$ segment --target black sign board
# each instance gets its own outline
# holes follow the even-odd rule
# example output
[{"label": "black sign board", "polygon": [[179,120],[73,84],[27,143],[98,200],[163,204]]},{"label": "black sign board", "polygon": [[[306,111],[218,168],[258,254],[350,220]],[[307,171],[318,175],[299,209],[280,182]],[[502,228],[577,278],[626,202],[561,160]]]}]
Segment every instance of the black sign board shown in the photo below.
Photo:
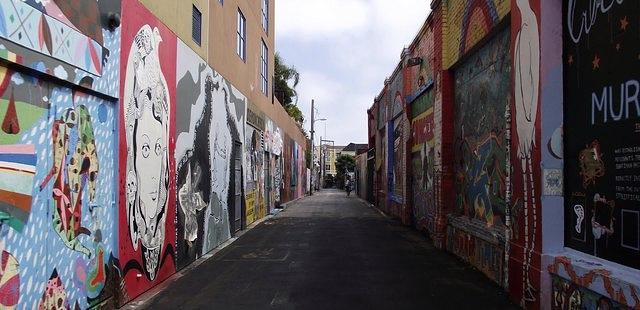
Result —
[{"label": "black sign board", "polygon": [[640,29],[640,0],[565,0],[563,11],[563,62],[564,74],[565,206],[565,245],[577,250],[635,268],[640,268]]}]

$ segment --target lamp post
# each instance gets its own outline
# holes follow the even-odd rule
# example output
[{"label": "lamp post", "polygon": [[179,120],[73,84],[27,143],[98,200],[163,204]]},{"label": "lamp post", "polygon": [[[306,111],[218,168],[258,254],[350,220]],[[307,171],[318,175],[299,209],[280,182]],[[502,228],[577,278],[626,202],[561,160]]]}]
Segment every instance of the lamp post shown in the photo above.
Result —
[{"label": "lamp post", "polygon": [[322,121],[326,121],[327,119],[326,118],[316,119],[315,118],[315,103],[313,99],[312,98],[311,109],[311,128],[310,132],[311,138],[311,168],[310,166],[311,172],[311,181],[309,187],[309,194],[313,196],[313,191],[315,175],[314,172],[315,160],[314,137],[314,126],[315,122]]}]

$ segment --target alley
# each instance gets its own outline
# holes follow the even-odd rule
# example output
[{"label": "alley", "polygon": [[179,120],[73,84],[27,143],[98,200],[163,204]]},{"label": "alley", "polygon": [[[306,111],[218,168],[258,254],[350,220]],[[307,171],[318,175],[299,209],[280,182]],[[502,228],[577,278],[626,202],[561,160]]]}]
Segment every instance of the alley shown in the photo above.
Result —
[{"label": "alley", "polygon": [[435,249],[424,236],[394,220],[384,217],[355,197],[346,197],[343,191],[324,190],[293,204],[284,211],[254,228],[214,256],[168,286],[144,307],[151,309],[401,309],[415,308],[444,309],[500,309],[511,308],[505,293],[478,271],[472,269],[445,252]]}]

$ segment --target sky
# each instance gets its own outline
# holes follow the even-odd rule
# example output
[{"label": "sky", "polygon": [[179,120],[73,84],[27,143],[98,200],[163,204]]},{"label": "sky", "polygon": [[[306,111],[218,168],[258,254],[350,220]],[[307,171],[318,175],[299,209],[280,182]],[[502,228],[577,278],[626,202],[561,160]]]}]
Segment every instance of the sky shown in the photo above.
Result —
[{"label": "sky", "polygon": [[316,119],[324,118],[328,121],[317,121],[315,144],[318,145],[320,137],[335,141],[335,145],[346,145],[350,143],[367,143],[367,117],[366,112],[382,89],[386,77],[390,76],[399,61],[402,50],[411,43],[429,13],[430,0],[277,0],[275,4],[276,36],[276,50],[288,65],[292,65],[300,72],[301,80],[296,89],[299,95],[298,106],[305,115],[305,128],[309,132],[310,124],[311,100],[315,98]]}]

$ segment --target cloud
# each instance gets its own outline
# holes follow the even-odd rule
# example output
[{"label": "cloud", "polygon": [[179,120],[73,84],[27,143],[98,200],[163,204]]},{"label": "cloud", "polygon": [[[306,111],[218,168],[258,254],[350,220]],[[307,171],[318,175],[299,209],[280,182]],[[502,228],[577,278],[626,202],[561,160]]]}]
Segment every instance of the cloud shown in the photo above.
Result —
[{"label": "cloud", "polygon": [[277,35],[283,37],[289,37],[298,40],[312,39],[319,36],[324,37],[330,37],[340,35],[346,32],[355,31],[361,31],[367,25],[367,7],[363,1],[357,0],[315,0],[311,1],[307,0],[278,0],[276,7]]},{"label": "cloud", "polygon": [[366,110],[372,105],[374,97],[382,90],[384,79],[391,74],[399,61],[403,48],[409,45],[421,27],[429,12],[429,1],[419,0],[388,1],[376,0],[278,0],[276,7],[276,31],[277,49],[287,64],[295,65],[301,75],[301,81],[298,87],[299,99],[299,106],[307,118],[305,128],[310,129],[310,100],[315,99],[319,114],[318,118],[329,118],[326,122],[317,123],[316,136],[327,137],[340,145],[345,145],[351,142],[367,143],[367,117]]}]

